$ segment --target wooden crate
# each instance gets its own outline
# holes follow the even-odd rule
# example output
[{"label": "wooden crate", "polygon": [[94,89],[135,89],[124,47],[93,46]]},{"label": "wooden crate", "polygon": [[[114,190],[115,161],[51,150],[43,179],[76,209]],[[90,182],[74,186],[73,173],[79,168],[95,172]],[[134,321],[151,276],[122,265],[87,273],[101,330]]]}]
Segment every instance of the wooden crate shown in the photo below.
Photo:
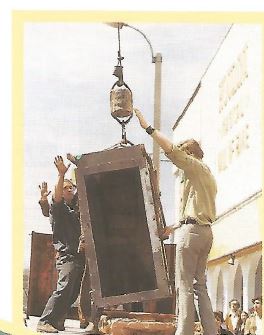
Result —
[{"label": "wooden crate", "polygon": [[155,173],[150,159],[142,145],[112,149],[83,155],[77,164],[76,175],[81,221],[84,233],[86,255],[89,265],[93,303],[98,307],[104,307],[133,302],[139,302],[148,300],[165,298],[171,296],[171,289],[168,281],[167,264],[165,255],[164,246],[158,236],[164,222]]},{"label": "wooden crate", "polygon": [[52,242],[52,235],[50,234],[37,233],[33,231],[31,238],[31,257],[30,261],[29,284],[28,290],[27,309],[27,315],[39,316],[41,315],[47,302],[49,298],[56,286],[57,278],[57,272],[55,266],[55,251]]}]

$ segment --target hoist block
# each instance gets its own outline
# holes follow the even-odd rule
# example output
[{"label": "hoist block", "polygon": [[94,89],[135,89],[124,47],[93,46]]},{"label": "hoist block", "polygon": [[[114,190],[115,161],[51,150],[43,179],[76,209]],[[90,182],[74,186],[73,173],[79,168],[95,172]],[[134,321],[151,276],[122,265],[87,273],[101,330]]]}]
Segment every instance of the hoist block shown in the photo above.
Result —
[{"label": "hoist block", "polygon": [[124,86],[120,87],[117,87],[112,89],[110,93],[110,101],[111,113],[113,117],[122,118],[131,116],[133,112],[132,94],[130,90]]}]

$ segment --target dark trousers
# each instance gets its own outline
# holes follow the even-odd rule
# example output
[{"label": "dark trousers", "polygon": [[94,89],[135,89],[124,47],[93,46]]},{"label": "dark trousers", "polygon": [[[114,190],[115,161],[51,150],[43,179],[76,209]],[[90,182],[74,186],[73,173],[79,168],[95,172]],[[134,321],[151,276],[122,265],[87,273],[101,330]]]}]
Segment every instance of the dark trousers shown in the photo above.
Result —
[{"label": "dark trousers", "polygon": [[91,290],[90,286],[90,282],[89,267],[87,262],[86,265],[81,284],[80,293],[80,300],[78,308],[78,314],[80,322],[80,324],[85,324],[91,321],[91,305],[90,290]]},{"label": "dark trousers", "polygon": [[56,327],[57,323],[62,320],[66,318],[67,313],[72,305],[76,300],[79,294],[81,282],[84,270],[84,257],[80,257],[80,255],[77,256],[63,257],[63,259],[60,257],[57,259],[56,266],[58,272],[58,276],[57,287],[49,299],[42,314],[39,321],[45,323],[49,323]]}]

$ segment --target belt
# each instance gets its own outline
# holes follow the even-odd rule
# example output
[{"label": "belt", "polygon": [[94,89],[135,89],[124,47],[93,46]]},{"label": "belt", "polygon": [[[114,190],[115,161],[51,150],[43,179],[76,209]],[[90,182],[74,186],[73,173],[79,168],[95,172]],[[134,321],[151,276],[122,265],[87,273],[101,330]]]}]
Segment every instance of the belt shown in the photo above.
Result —
[{"label": "belt", "polygon": [[187,219],[183,220],[180,221],[180,223],[181,225],[186,224],[199,224],[196,219],[195,219],[188,217]]}]

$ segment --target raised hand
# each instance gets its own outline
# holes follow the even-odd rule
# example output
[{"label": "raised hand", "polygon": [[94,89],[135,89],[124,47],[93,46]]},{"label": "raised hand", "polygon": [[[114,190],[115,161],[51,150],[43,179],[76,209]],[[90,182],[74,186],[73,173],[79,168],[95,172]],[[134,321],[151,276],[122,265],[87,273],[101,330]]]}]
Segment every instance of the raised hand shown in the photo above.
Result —
[{"label": "raised hand", "polygon": [[67,159],[71,162],[77,166],[77,160],[75,156],[70,153],[67,153]]},{"label": "raised hand", "polygon": [[142,114],[138,109],[134,108],[134,112],[139,121],[141,127],[144,129],[148,128],[149,125]]},{"label": "raised hand", "polygon": [[43,181],[41,185],[39,185],[40,192],[41,196],[41,200],[47,200],[48,195],[52,192],[50,191],[48,191],[48,187],[47,182]]},{"label": "raised hand", "polygon": [[71,164],[68,164],[68,166],[65,165],[63,160],[62,156],[56,156],[54,160],[54,163],[59,173],[59,175],[64,176],[68,170]]}]

